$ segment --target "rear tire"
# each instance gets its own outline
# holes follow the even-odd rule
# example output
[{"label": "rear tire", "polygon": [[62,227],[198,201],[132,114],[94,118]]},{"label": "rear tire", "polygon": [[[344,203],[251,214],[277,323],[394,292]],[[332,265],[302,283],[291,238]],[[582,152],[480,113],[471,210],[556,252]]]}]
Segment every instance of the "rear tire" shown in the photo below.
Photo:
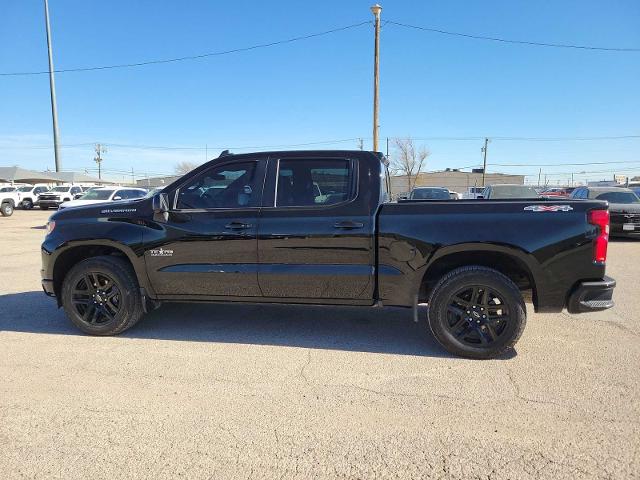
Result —
[{"label": "rear tire", "polygon": [[62,303],[65,311],[70,320],[81,330],[87,334],[105,336],[118,334],[130,328],[137,323],[143,314],[142,296],[135,274],[127,262],[115,256],[99,256],[82,261],[71,269],[64,279],[62,289]]},{"label": "rear tire", "polygon": [[433,289],[429,298],[428,323],[435,338],[446,350],[455,355],[477,359],[488,359],[498,357],[512,348],[521,336],[526,324],[526,308],[521,294],[517,286],[507,277],[496,270],[479,266],[469,266],[455,269],[444,276]]},{"label": "rear tire", "polygon": [[11,216],[13,214],[14,208],[12,204],[8,202],[4,202],[0,207],[0,213],[5,217]]},{"label": "rear tire", "polygon": [[23,209],[28,210],[32,209],[33,207],[33,203],[32,201],[27,199],[22,202],[22,205]]}]

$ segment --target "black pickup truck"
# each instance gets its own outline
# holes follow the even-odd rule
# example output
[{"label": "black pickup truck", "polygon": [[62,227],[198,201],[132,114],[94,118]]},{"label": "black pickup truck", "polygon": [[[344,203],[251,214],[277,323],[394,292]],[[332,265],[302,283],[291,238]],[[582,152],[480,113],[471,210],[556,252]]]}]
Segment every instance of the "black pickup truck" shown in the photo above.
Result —
[{"label": "black pickup truck", "polygon": [[526,319],[524,295],[531,298],[537,312],[558,312],[565,308],[574,313],[611,308],[615,281],[605,276],[609,216],[607,202],[533,199],[389,202],[389,176],[386,157],[378,153],[355,151],[290,151],[233,155],[226,153],[190,172],[160,192],[138,200],[66,209],[51,215],[42,249],[42,285],[47,294],[55,297],[73,323],[84,332],[97,335],[115,335],[133,326],[145,312],[164,302],[262,302],[412,307],[417,321],[419,304],[428,304],[427,323],[436,339],[453,354],[476,358],[494,358],[513,346],[524,330]]}]

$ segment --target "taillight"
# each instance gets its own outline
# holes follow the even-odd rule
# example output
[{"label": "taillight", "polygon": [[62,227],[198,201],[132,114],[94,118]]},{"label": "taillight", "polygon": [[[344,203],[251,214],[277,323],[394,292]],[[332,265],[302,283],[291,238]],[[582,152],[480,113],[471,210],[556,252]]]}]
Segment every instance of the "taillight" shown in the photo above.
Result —
[{"label": "taillight", "polygon": [[599,231],[597,236],[594,241],[593,261],[597,263],[604,263],[606,262],[609,233],[610,214],[608,210],[593,210],[588,212],[588,219],[589,223],[598,227]]}]

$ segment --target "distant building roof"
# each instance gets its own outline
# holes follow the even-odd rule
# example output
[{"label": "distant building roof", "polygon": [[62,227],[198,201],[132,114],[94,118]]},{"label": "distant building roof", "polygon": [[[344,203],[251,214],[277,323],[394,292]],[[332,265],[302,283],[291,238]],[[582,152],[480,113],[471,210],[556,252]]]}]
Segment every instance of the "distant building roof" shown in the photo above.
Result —
[{"label": "distant building roof", "polygon": [[83,173],[77,172],[47,172],[47,174],[53,177],[59,182],[68,183],[93,183],[110,184],[114,184],[114,182],[108,181],[94,177],[88,175]]},{"label": "distant building roof", "polygon": [[57,180],[48,173],[38,172],[21,168],[16,166],[10,167],[0,167],[0,180],[8,182],[18,182],[35,183],[40,182],[45,183],[56,182]]}]

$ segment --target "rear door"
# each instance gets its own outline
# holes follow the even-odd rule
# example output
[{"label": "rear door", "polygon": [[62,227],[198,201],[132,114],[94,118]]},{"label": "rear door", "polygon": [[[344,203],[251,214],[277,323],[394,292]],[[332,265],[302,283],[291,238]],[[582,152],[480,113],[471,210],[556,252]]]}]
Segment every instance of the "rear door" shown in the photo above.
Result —
[{"label": "rear door", "polygon": [[371,172],[360,168],[358,160],[342,157],[308,157],[270,159],[267,185],[259,224],[258,257],[259,263],[258,280],[263,296],[272,298],[317,300],[326,303],[357,303],[370,302],[373,296],[374,280],[374,222],[369,181]]},{"label": "rear door", "polygon": [[188,180],[169,196],[175,202],[160,230],[150,230],[144,242],[146,246],[145,259],[150,280],[156,293],[162,297],[190,296],[241,297],[256,297],[260,295],[257,278],[257,227],[259,207],[261,200],[266,160],[246,160],[217,164]]}]

